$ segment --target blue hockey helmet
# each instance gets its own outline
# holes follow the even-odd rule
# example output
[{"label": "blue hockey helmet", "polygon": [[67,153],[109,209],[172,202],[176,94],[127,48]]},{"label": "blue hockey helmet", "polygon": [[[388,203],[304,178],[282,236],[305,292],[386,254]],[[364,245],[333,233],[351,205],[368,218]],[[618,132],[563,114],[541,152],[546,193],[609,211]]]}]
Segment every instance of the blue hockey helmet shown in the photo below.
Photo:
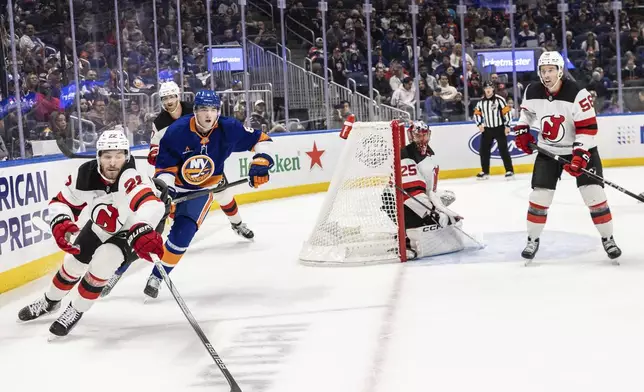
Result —
[{"label": "blue hockey helmet", "polygon": [[221,104],[221,100],[214,90],[200,90],[195,96],[194,102],[194,106],[195,110],[200,106],[220,108]]}]

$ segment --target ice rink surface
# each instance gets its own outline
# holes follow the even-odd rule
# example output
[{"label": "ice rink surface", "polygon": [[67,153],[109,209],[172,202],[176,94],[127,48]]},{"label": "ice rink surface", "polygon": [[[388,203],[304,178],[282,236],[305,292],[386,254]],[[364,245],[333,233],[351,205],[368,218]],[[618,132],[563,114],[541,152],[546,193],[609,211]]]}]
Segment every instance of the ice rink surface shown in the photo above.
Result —
[{"label": "ice rink surface", "polygon": [[[297,258],[302,242],[308,237],[325,193],[240,206],[243,218],[256,233],[256,242],[248,243],[233,234],[224,215],[219,211],[210,214],[183,260],[170,276],[244,392],[457,392],[644,391],[641,363],[644,350],[644,205],[607,187],[607,192],[615,226],[615,240],[622,249],[621,266],[612,266],[602,249],[600,239],[571,177],[564,173],[552,207],[534,266],[525,267],[519,255],[524,245],[529,176],[521,175],[511,182],[497,176],[481,183],[471,179],[441,181],[438,187],[455,191],[458,200],[450,207],[465,216],[464,229],[485,239],[487,248],[413,262],[353,268],[322,268],[299,265]],[[16,323],[18,309],[40,296],[50,282],[51,275],[0,296],[0,389],[4,391],[152,391],[157,392],[228,391],[227,385],[164,285],[157,301],[144,304],[142,290],[152,265],[138,261],[107,298],[98,301],[66,340],[48,343],[48,328],[56,316],[46,316],[24,326]],[[644,191],[644,168],[605,169],[605,177],[637,193]]]}]

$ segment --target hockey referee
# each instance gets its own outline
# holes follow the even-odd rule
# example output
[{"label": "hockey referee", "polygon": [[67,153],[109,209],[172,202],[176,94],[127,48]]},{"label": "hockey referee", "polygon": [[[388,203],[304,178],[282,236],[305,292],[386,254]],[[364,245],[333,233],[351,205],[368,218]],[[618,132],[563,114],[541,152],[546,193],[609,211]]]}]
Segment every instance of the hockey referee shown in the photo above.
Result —
[{"label": "hockey referee", "polygon": [[507,137],[510,131],[511,109],[507,104],[505,99],[495,93],[495,89],[492,82],[488,81],[483,84],[484,94],[482,99],[478,102],[474,110],[474,119],[482,135],[479,151],[482,171],[476,177],[481,180],[489,178],[490,158],[492,145],[495,139],[497,142],[499,151],[503,161],[506,173],[505,178],[513,178],[514,172],[511,158],[508,150]]}]

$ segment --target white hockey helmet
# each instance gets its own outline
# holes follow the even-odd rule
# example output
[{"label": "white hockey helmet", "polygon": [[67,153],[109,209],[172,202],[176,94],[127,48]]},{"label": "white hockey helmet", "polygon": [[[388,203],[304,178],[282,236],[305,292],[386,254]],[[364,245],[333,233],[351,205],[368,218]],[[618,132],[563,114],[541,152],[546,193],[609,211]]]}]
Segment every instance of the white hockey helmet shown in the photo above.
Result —
[{"label": "white hockey helmet", "polygon": [[158,93],[161,99],[167,96],[169,96],[176,95],[178,98],[180,94],[180,89],[178,85],[173,81],[168,81],[170,82],[165,82],[160,85]]},{"label": "white hockey helmet", "polygon": [[559,52],[553,51],[547,51],[542,53],[538,61],[538,68],[537,68],[540,79],[543,85],[543,80],[540,73],[541,66],[549,65],[556,66],[558,70],[558,74],[557,75],[559,80],[563,79],[565,63],[563,58]]},{"label": "white hockey helmet", "polygon": [[98,139],[96,143],[96,153],[97,159],[100,163],[99,159],[102,152],[110,150],[124,150],[127,156],[127,160],[131,159],[130,158],[130,145],[128,140],[123,131],[122,126],[116,126],[115,128],[103,131]]}]

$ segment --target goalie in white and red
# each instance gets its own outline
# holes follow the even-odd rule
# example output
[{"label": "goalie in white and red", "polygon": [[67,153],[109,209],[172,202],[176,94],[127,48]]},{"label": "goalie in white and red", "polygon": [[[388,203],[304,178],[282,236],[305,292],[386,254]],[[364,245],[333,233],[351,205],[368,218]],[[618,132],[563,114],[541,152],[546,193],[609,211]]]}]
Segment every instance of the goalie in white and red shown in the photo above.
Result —
[{"label": "goalie in white and red", "polygon": [[592,171],[602,177],[602,164],[595,139],[598,129],[592,96],[586,89],[578,87],[575,82],[564,78],[564,59],[558,52],[551,51],[542,53],[538,62],[538,72],[541,83],[531,83],[526,89],[521,106],[520,118],[515,129],[517,147],[529,155],[533,153],[530,143],[538,143],[529,131],[531,127],[539,129],[538,146],[552,153],[568,160],[570,164],[563,165],[544,154],[539,153],[536,158],[532,176],[532,191],[529,197],[529,205],[527,217],[528,241],[521,257],[531,260],[537,253],[540,243],[539,238],[544,227],[558,181],[564,171],[575,177],[578,188],[585,203],[590,211],[591,218],[601,236],[603,246],[609,258],[614,259],[621,255],[621,251],[614,241],[612,217],[602,183],[583,174],[582,168]]},{"label": "goalie in white and red", "polygon": [[[120,130],[105,130],[97,141],[97,159],[82,164],[76,172],[69,175],[64,187],[50,202],[51,227],[52,235],[60,249],[66,252],[63,263],[43,296],[20,310],[18,316],[20,321],[29,321],[60,309],[61,300],[78,284],[78,296],[74,296],[66,309],[50,327],[50,332],[56,336],[65,336],[75,327],[84,313],[88,311],[118,267],[124,263],[131,262],[140,257],[152,262],[150,254],[163,255],[163,241],[158,231],[162,231],[163,221],[168,212],[169,200],[160,201],[161,192],[148,176],[136,170],[135,161],[130,155],[128,139]],[[76,223],[83,210],[89,211],[89,219],[81,230]],[[70,236],[79,234],[74,243],[70,243]]]},{"label": "goalie in white and red", "polygon": [[[431,136],[431,131],[427,124],[421,121],[415,121],[406,129],[409,142],[401,151],[401,164],[402,186],[406,193],[403,194],[404,206],[404,220],[407,237],[407,247],[411,252],[410,259],[431,256],[458,251],[464,249],[460,233],[454,231],[451,225],[459,225],[462,218],[456,213],[447,208],[455,199],[453,192],[449,191],[438,192],[437,188],[439,172],[439,167],[433,158],[435,154],[429,144]],[[390,203],[393,195],[389,194],[383,194],[383,202]]]}]

